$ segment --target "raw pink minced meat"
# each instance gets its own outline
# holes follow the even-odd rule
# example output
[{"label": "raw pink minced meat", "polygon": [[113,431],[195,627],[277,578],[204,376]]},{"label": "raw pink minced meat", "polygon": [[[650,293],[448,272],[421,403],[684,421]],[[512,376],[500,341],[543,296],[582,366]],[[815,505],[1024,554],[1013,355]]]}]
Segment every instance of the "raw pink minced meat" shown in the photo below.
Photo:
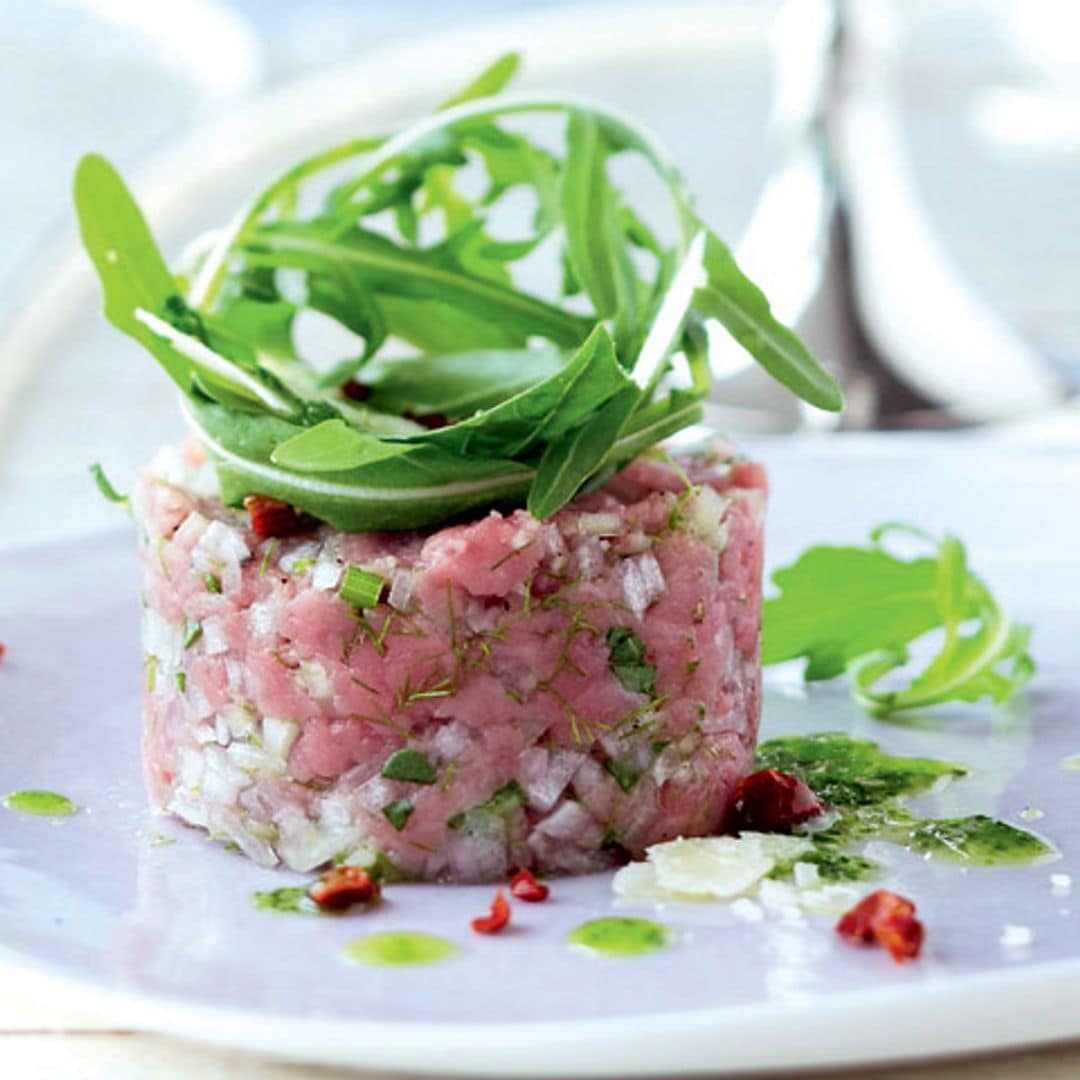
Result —
[{"label": "raw pink minced meat", "polygon": [[[236,845],[259,863],[309,870],[334,859],[379,860],[407,878],[468,882],[500,879],[516,867],[551,873],[580,873],[609,867],[659,841],[718,830],[738,781],[750,771],[760,708],[759,630],[764,473],[720,446],[673,464],[643,458],[544,522],[521,510],[433,530],[345,535],[323,525],[287,538],[258,540],[244,513],[221,505],[210,466],[191,451],[163,451],[140,478],[133,501],[141,542],[145,660],[144,763],[153,805]],[[380,575],[387,584],[378,606],[359,612],[337,594],[349,564]]]}]

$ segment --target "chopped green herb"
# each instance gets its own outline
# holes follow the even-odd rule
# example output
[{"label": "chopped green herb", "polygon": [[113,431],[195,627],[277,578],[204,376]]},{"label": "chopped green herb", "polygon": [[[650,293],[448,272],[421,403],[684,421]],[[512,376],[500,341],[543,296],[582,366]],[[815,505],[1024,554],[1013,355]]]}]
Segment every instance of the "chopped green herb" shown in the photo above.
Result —
[{"label": "chopped green herb", "polygon": [[101,494],[110,502],[123,505],[127,508],[130,504],[130,497],[117,491],[108,479],[101,464],[96,462],[90,466],[90,471]]},{"label": "chopped green herb", "polygon": [[[1008,618],[983,582],[968,569],[964,546],[949,535],[937,541],[911,526],[885,525],[873,531],[869,548],[812,546],[794,564],[773,573],[780,595],[765,602],[762,659],[765,665],[805,656],[807,680],[827,679],[848,671],[855,699],[872,714],[883,716],[951,701],[975,701],[986,696],[1000,704],[1028,681],[1035,669],[1027,648],[1031,629]],[[933,659],[898,689],[880,689],[882,680],[908,666],[910,644],[934,629],[943,630],[943,643]],[[914,536],[937,550],[930,555],[908,561],[891,554],[881,544],[886,536],[899,533]]]},{"label": "chopped green herb", "polygon": [[267,545],[260,563],[259,576],[261,578],[265,577],[272,555],[279,545],[280,541],[276,537],[271,539]]},{"label": "chopped green herb", "polygon": [[524,792],[516,780],[511,780],[493,793],[487,800],[472,807],[468,810],[454,814],[447,821],[447,825],[454,830],[468,827],[472,822],[483,820],[491,815],[504,816],[516,809],[525,806],[528,800]]},{"label": "chopped green herb", "polygon": [[306,573],[315,563],[315,558],[302,558],[292,563],[290,568],[293,576],[299,577]]},{"label": "chopped green herb", "polygon": [[632,791],[640,779],[641,770],[620,760],[610,759],[603,764],[605,769],[616,781],[623,792],[628,793]]},{"label": "chopped green herb", "polygon": [[186,682],[187,680],[186,673],[182,671],[177,671],[175,674],[175,682],[178,692],[182,694],[186,692]]},{"label": "chopped green herb", "polygon": [[348,603],[359,609],[365,609],[374,607],[379,603],[387,582],[379,575],[362,569],[350,564],[345,571],[338,594]]},{"label": "chopped green herb", "polygon": [[[643,774],[643,770],[629,759],[615,758],[607,760],[604,764],[604,768],[616,781],[624,793],[629,793],[634,789]],[[669,745],[668,741],[656,740],[651,743],[650,750],[653,761]]]},{"label": "chopped green herb", "polygon": [[157,669],[159,661],[157,657],[151,654],[144,656],[144,665],[145,687],[148,693],[153,693],[156,686],[156,681]]},{"label": "chopped green herb", "polygon": [[184,649],[188,649],[201,638],[203,631],[202,625],[199,621],[189,618],[185,618],[184,629],[182,643]]},{"label": "chopped green herb", "polygon": [[608,649],[610,669],[625,689],[634,693],[654,694],[657,670],[655,666],[646,662],[644,645],[640,638],[632,628],[624,626],[613,626],[606,632],[605,641]]},{"label": "chopped green herb", "polygon": [[410,800],[402,798],[383,807],[383,813],[397,831],[401,831],[404,827],[415,808]]},{"label": "chopped green herb", "polygon": [[425,755],[415,749],[403,748],[393,753],[384,764],[381,776],[388,779],[423,784],[433,784],[437,776],[436,770]]},{"label": "chopped green herb", "polygon": [[53,817],[68,817],[77,813],[80,807],[67,797],[53,792],[42,790],[25,790],[10,793],[1,800],[4,806],[11,810],[31,815]]},{"label": "chopped green herb", "polygon": [[222,585],[219,577],[212,573],[205,573],[203,579],[207,591],[213,594],[222,594]]}]

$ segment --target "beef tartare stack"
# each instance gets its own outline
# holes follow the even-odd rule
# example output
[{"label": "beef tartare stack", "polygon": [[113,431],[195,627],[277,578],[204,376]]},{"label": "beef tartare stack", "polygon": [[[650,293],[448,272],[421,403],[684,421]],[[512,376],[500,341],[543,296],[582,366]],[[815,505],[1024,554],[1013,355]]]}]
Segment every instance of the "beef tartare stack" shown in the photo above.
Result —
[{"label": "beef tartare stack", "polygon": [[[500,879],[514,866],[569,873],[601,868],[662,839],[714,831],[723,820],[735,784],[750,770],[758,719],[762,472],[715,453],[683,461],[684,471],[642,460],[542,522],[522,509],[436,530],[346,535],[324,526],[291,537],[259,539],[246,514],[224,508],[190,453],[164,452],[139,481],[133,506],[141,528],[146,662],[144,758],[153,804],[234,843],[259,862],[306,870],[357,851],[379,852],[408,877],[465,881]],[[369,592],[361,598],[349,590],[358,578]]]},{"label": "beef tartare stack", "polygon": [[[168,269],[129,190],[101,157],[84,158],[75,181],[83,238],[103,283],[107,316],[153,355],[179,388],[192,440],[161,451],[140,476],[129,502],[140,533],[145,671],[143,753],[152,804],[235,845],[260,863],[309,870],[334,860],[374,861],[406,878],[448,881],[500,880],[514,867],[569,874],[604,868],[663,840],[718,830],[739,780],[750,771],[760,708],[759,646],[764,472],[711,435],[675,457],[661,441],[699,421],[710,390],[707,322],[725,328],[777,378],[817,407],[838,409],[841,394],[693,210],[676,171],[651,136],[617,114],[573,100],[486,95],[514,66],[504,60],[441,111],[390,139],[359,139],[299,163],[258,196],[230,227],[193,246],[177,272]],[[673,238],[663,241],[609,180],[614,155],[636,155],[654,170],[670,200]],[[520,259],[553,251],[564,285],[554,299],[523,290],[515,276]],[[503,196],[521,189],[536,209],[526,234],[497,240]],[[542,112],[563,121],[564,147],[556,153],[505,121]],[[305,325],[336,321],[337,345],[320,356]]]}]

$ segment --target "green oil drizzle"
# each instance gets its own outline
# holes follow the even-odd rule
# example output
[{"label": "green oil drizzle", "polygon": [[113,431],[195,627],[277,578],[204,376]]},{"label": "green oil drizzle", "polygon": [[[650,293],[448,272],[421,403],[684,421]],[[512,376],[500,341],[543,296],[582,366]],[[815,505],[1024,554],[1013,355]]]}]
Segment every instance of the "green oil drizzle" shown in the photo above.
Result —
[{"label": "green oil drizzle", "polygon": [[817,847],[794,858],[778,862],[768,876],[773,879],[784,880],[793,876],[793,871],[795,863],[808,863],[816,866],[820,880],[827,883],[836,883],[862,880],[873,876],[880,867],[877,863],[864,856],[848,852],[836,851],[823,847]]},{"label": "green oil drizzle", "polygon": [[1027,831],[984,815],[974,815],[966,818],[926,820],[913,827],[907,835],[907,844],[915,850],[955,861],[980,865],[1016,865],[1036,861],[1051,853],[1050,847],[1038,837]]},{"label": "green oil drizzle", "polygon": [[305,914],[321,914],[321,909],[310,899],[306,886],[289,886],[267,891],[253,892],[251,899],[252,905],[257,909],[282,913]]},{"label": "green oil drizzle", "polygon": [[566,938],[571,947],[599,956],[620,957],[635,956],[663,949],[673,941],[673,934],[668,928],[652,920],[633,917],[605,917],[591,920],[574,929]]},{"label": "green oil drizzle", "polygon": [[345,957],[350,961],[370,966],[410,966],[431,964],[446,960],[460,951],[453,942],[432,934],[407,931],[392,931],[371,934],[354,940],[346,944],[343,950]]},{"label": "green oil drizzle", "polygon": [[759,768],[772,768],[799,776],[829,805],[838,807],[871,806],[901,795],[913,795],[927,790],[943,779],[963,777],[968,773],[963,766],[935,759],[898,757],[887,754],[876,743],[840,733],[812,734],[771,739],[760,746],[757,755]]},{"label": "green oil drizzle", "polygon": [[25,790],[10,793],[1,800],[4,806],[14,811],[37,816],[56,817],[70,817],[79,811],[79,806],[66,796],[52,792],[41,790]]},{"label": "green oil drizzle", "polygon": [[797,859],[776,865],[771,877],[791,877],[795,862],[814,863],[825,881],[852,881],[873,876],[881,867],[875,861],[845,849],[863,841],[881,839],[936,858],[980,866],[1018,865],[1034,862],[1054,854],[1054,849],[1034,833],[981,814],[958,818],[922,818],[912,813],[898,800],[927,791],[943,780],[967,776],[967,769],[954,763],[924,758],[905,758],[887,754],[875,743],[839,733],[782,737],[765,742],[758,748],[757,767],[777,769],[801,777],[836,814],[836,821],[825,830],[808,833],[815,848]]}]

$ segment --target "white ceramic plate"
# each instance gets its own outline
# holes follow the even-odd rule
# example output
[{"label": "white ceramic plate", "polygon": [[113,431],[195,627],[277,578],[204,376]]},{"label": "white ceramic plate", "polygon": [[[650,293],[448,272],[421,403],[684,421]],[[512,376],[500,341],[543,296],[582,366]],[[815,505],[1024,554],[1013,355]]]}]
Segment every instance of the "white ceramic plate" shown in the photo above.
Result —
[{"label": "white ceramic plate", "polygon": [[[1016,613],[1036,623],[1040,674],[1023,702],[1001,711],[973,707],[907,725],[880,723],[858,713],[839,684],[805,694],[791,682],[776,682],[766,696],[764,734],[841,728],[881,741],[889,750],[950,758],[971,766],[974,775],[923,801],[925,811],[955,815],[982,810],[1037,829],[1059,846],[1060,861],[1022,869],[959,869],[896,852],[887,884],[915,898],[928,929],[928,947],[917,963],[897,967],[879,950],[856,950],[837,939],[828,920],[740,922],[725,906],[672,904],[658,915],[680,935],[674,948],[639,959],[597,960],[568,950],[564,934],[584,919],[617,909],[607,875],[556,882],[548,905],[516,906],[513,932],[486,939],[470,933],[468,920],[487,909],[490,887],[397,886],[373,912],[324,920],[253,911],[250,892],[296,881],[295,875],[263,869],[145,811],[138,767],[140,665],[132,539],[128,531],[0,554],[0,637],[9,647],[0,675],[0,792],[36,786],[61,791],[86,809],[61,823],[0,811],[0,959],[6,979],[46,982],[52,994],[103,1012],[121,1024],[297,1059],[426,1073],[601,1075],[714,1073],[927,1056],[1080,1035],[1080,923],[1071,897],[1049,875],[1080,877],[1080,774],[1062,769],[1062,759],[1080,751],[1077,590],[1080,562],[1076,547],[1080,454],[996,450],[989,441],[940,437],[840,436],[760,446],[775,480],[769,542],[773,561],[786,560],[811,539],[855,540],[871,524],[898,515],[966,538],[975,563]],[[461,944],[460,957],[428,968],[370,970],[342,962],[341,945],[370,930],[432,930]],[[1030,945],[1010,948],[1001,941],[1007,925],[1029,929]],[[1036,823],[1019,816],[1027,806],[1044,812]]]}]

